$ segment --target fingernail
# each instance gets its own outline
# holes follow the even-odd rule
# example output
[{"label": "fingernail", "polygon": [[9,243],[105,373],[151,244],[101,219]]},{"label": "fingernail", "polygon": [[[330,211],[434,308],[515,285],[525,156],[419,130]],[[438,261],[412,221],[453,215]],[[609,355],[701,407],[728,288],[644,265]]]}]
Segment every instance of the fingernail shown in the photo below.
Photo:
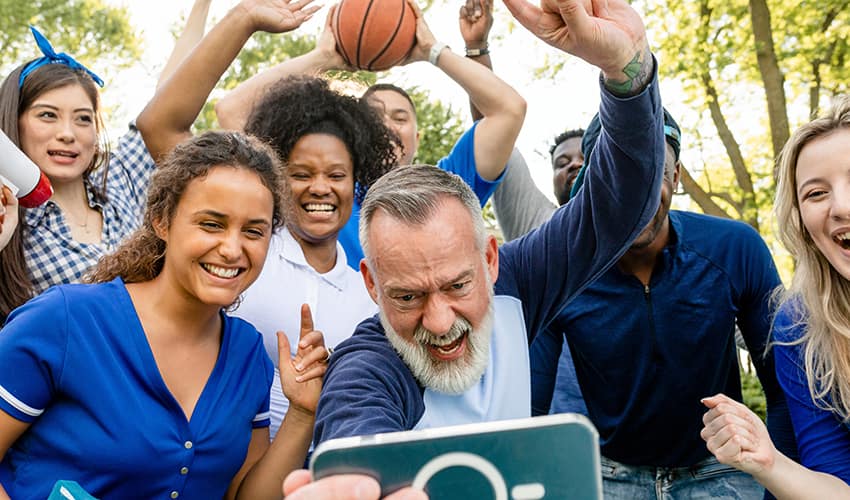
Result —
[{"label": "fingernail", "polygon": [[300,364],[296,364],[295,367],[297,371],[302,371],[303,369],[303,365],[299,363]]}]

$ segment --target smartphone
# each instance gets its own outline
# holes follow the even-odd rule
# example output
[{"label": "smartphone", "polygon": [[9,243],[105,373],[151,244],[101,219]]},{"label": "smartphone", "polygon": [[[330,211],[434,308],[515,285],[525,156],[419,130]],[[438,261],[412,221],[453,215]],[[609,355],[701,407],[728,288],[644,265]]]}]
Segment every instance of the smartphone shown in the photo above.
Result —
[{"label": "smartphone", "polygon": [[528,418],[328,440],[317,447],[310,460],[310,469],[314,480],[337,474],[357,473],[372,476],[381,484],[382,497],[406,486],[424,490],[432,500],[524,500],[555,499],[602,500],[602,486],[598,434],[591,422],[582,415],[569,413]]}]

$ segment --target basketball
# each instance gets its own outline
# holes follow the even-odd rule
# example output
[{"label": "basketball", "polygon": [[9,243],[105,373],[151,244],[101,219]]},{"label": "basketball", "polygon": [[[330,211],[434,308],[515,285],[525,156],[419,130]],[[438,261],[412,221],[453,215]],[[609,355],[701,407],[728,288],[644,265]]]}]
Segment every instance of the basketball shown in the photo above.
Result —
[{"label": "basketball", "polygon": [[415,14],[406,0],[342,0],[335,11],[332,21],[332,27],[338,50],[347,63],[356,68],[373,71],[385,70],[402,62],[409,54],[415,43],[416,21]]}]

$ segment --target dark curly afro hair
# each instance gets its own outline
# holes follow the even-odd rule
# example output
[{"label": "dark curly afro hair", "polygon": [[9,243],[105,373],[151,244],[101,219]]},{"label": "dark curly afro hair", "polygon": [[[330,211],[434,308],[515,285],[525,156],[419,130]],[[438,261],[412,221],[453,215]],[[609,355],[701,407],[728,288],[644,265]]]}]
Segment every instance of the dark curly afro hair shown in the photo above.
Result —
[{"label": "dark curly afro hair", "polygon": [[395,134],[386,127],[378,113],[367,106],[359,105],[359,99],[332,91],[324,79],[307,76],[291,76],[280,81],[270,88],[255,106],[248,119],[245,131],[268,142],[283,162],[287,162],[294,145],[304,136],[314,133],[324,133],[338,137],[346,146],[352,158],[354,179],[356,183],[355,194],[357,201],[361,202],[368,188],[379,178],[396,164],[395,152],[398,142]]}]

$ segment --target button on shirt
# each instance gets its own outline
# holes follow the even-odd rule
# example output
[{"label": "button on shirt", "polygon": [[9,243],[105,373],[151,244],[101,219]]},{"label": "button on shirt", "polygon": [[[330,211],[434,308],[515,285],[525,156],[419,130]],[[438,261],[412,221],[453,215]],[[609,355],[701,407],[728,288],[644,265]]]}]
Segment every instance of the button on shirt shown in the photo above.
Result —
[{"label": "button on shirt", "polygon": [[117,148],[110,153],[106,189],[107,199],[104,204],[96,200],[94,187],[102,187],[103,167],[90,174],[86,182],[86,190],[89,206],[100,211],[104,220],[100,243],[92,244],[80,243],[72,238],[71,230],[62,211],[55,202],[49,201],[43,205],[24,211],[27,225],[24,235],[24,250],[29,273],[32,279],[35,293],[40,293],[53,285],[77,282],[104,255],[109,253],[140,225],[146,200],[148,187],[155,165],[137,128],[131,123],[129,130],[119,141]]},{"label": "button on shirt", "polygon": [[308,264],[300,245],[286,228],[281,228],[272,236],[269,250],[262,272],[256,281],[244,292],[242,302],[232,314],[250,322],[262,333],[266,350],[275,364],[275,375],[271,391],[271,437],[275,435],[289,404],[282,392],[278,368],[279,364],[276,331],[284,331],[287,335],[294,356],[300,333],[300,309],[302,304],[308,303],[312,313],[315,329],[323,333],[326,346],[334,346],[351,336],[359,322],[377,313],[377,307],[368,294],[360,273],[346,265],[346,257],[342,246],[337,242],[337,260],[333,269],[322,275]]}]

